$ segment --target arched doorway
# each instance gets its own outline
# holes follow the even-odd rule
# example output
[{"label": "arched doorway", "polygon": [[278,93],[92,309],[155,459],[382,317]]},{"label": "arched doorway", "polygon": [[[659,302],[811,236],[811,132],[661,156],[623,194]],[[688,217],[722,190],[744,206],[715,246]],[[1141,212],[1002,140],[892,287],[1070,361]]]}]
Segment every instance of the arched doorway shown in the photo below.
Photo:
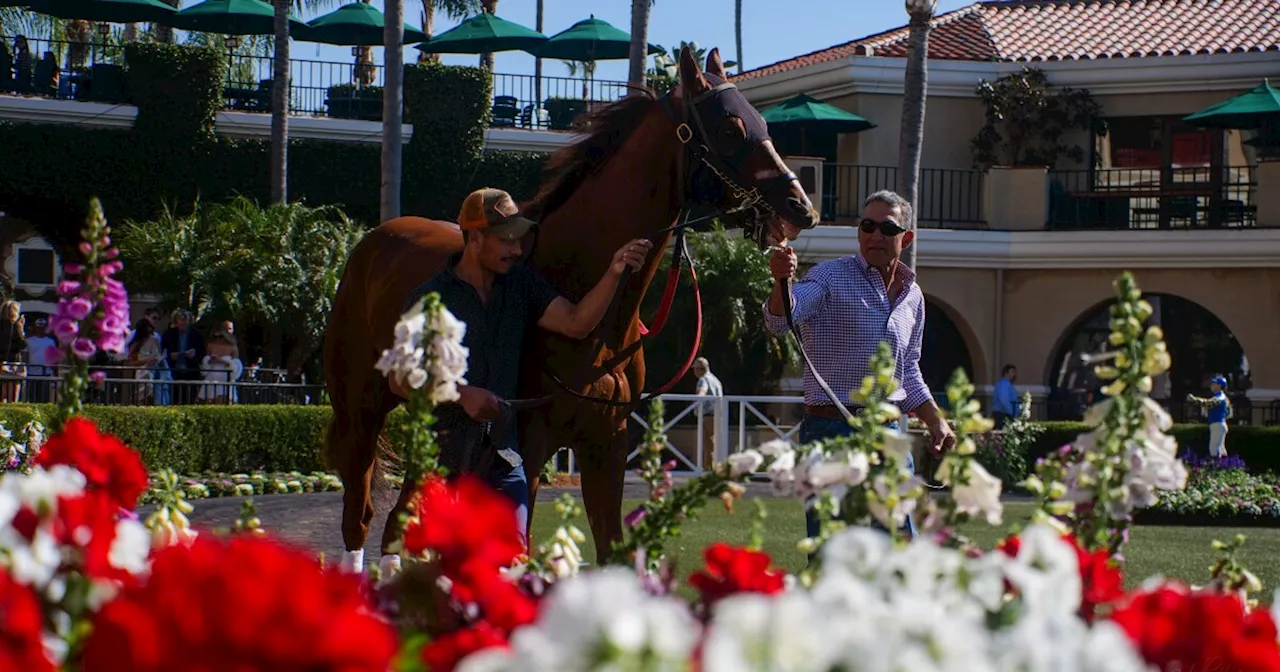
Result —
[{"label": "arched doorway", "polygon": [[[1170,294],[1151,294],[1144,296],[1155,310],[1147,325],[1161,325],[1172,360],[1172,369],[1155,380],[1151,396],[1165,405],[1178,423],[1199,421],[1199,409],[1183,402],[1188,393],[1206,394],[1210,377],[1221,374],[1227,378],[1238,417],[1248,417],[1247,402],[1242,393],[1250,387],[1248,361],[1238,340],[1219,318],[1198,303]],[[1098,396],[1101,383],[1092,372],[1093,366],[1081,362],[1081,356],[1106,350],[1112,300],[1089,311],[1063,339],[1050,365],[1048,415],[1050,420],[1069,420],[1081,418],[1085,407]]]},{"label": "arched doorway", "polygon": [[931,299],[925,298],[926,312],[920,363],[921,371],[926,384],[940,407],[947,408],[946,387],[956,369],[963,369],[970,381],[974,381],[973,359],[961,330],[945,309]]}]

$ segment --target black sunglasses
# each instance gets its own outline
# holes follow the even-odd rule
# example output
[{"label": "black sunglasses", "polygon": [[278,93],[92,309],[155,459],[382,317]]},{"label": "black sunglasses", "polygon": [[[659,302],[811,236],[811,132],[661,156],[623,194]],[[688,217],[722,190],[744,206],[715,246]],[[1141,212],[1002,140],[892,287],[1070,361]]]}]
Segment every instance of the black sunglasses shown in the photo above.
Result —
[{"label": "black sunglasses", "polygon": [[883,236],[892,237],[902,234],[908,230],[899,224],[890,220],[878,221],[864,217],[859,223],[859,228],[862,232],[870,234],[875,232],[878,229]]}]

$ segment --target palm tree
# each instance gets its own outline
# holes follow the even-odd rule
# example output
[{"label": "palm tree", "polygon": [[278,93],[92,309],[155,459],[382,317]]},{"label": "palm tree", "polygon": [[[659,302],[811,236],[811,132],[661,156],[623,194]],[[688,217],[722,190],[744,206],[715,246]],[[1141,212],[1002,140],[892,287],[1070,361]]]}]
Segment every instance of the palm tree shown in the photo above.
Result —
[{"label": "palm tree", "polygon": [[[918,196],[921,153],[923,143],[927,85],[927,58],[930,24],[936,5],[936,0],[905,0],[906,9],[910,16],[910,29],[907,61],[904,84],[903,114],[901,127],[897,184],[899,193],[912,205],[914,217],[918,228],[920,209]],[[915,269],[918,244],[918,240],[904,251],[902,260],[910,268]]]},{"label": "palm tree", "polygon": [[[494,69],[494,58],[492,53],[481,53],[480,60],[480,67],[492,73]],[[498,4],[498,0],[480,0],[482,11],[491,14],[496,14],[496,8]]]},{"label": "palm tree", "polygon": [[[173,29],[169,26],[158,23],[152,23],[151,27],[154,37],[157,42],[168,43],[174,43]],[[176,8],[180,6],[180,0],[159,0]]]},{"label": "palm tree", "polygon": [[383,127],[381,165],[381,187],[380,220],[384,222],[400,216],[401,188],[403,83],[403,16],[404,0],[385,0],[384,54]]},{"label": "palm tree", "polygon": [[735,0],[735,33],[737,64],[737,68],[738,74],[741,74],[743,69],[743,58],[742,51],[743,47],[742,26],[742,16],[743,0]]},{"label": "palm tree", "polygon": [[273,84],[271,99],[272,115],[270,157],[270,203],[287,204],[287,173],[288,115],[290,94],[290,58],[289,15],[294,0],[274,0],[274,39]]},{"label": "palm tree", "polygon": [[654,0],[632,0],[631,24],[628,83],[633,86],[642,86],[645,82],[646,65],[648,44],[647,40],[650,11]]},{"label": "palm tree", "polygon": [[576,77],[580,71],[583,77],[582,92],[582,96],[583,100],[590,100],[590,84],[594,77],[594,73],[597,65],[597,61],[563,61],[567,68],[569,77]]}]

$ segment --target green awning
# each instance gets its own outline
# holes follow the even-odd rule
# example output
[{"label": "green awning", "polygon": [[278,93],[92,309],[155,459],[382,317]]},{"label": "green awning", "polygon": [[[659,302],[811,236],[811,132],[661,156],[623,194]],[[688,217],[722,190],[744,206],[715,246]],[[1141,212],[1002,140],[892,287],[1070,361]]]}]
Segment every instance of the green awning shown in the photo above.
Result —
[{"label": "green awning", "polygon": [[34,12],[62,19],[109,23],[136,23],[162,21],[172,16],[177,12],[175,8],[158,0],[27,0],[23,2],[0,2],[0,6],[28,6]]},{"label": "green awning", "polygon": [[[183,30],[228,35],[274,35],[274,7],[263,0],[205,0],[205,1],[177,12],[161,23]],[[304,40],[309,26],[291,15],[290,20],[291,37]]]},{"label": "green awning", "polygon": [[[551,37],[535,50],[538,57],[574,61],[592,61],[628,59],[630,54],[630,35],[606,22],[593,17],[580,21],[569,28]],[[661,47],[649,44],[648,54],[666,53]]]},{"label": "green awning", "polygon": [[483,11],[452,28],[415,47],[426,53],[451,53],[474,54],[524,50],[530,52],[549,40],[544,34]]},{"label": "green awning", "polygon": [[[354,2],[343,6],[334,12],[319,17],[307,23],[308,28],[297,37],[305,41],[347,46],[379,46],[385,44],[384,34],[385,18],[383,12],[366,2]],[[428,38],[422,31],[405,24],[402,44],[411,44],[424,41]]]},{"label": "green awning", "polygon": [[838,132],[858,132],[875,128],[876,124],[860,116],[815,99],[803,93],[797,95],[778,105],[763,111],[761,115],[767,124],[773,124],[824,128]]},{"label": "green awning", "polygon": [[1280,127],[1280,91],[1273,87],[1264,79],[1262,84],[1248,92],[1234,97],[1183,118],[1184,122],[1201,127],[1229,129],[1257,129],[1265,125]]}]

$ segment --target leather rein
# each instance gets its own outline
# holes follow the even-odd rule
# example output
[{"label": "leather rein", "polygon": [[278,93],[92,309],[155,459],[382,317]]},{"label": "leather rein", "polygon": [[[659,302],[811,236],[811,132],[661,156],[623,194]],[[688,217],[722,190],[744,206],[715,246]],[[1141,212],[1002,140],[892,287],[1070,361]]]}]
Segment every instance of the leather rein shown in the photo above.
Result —
[{"label": "leather rein", "polygon": [[[782,172],[761,185],[744,187],[741,172],[713,150],[702,119],[697,110],[698,105],[713,99],[723,91],[736,88],[733,83],[723,82],[691,99],[681,96],[683,114],[677,113],[670,91],[658,101],[676,126],[675,135],[682,148],[677,166],[677,181],[681,186],[680,201],[676,223],[655,232],[652,237],[660,239],[670,233],[675,232],[673,254],[660,307],[652,330],[640,324],[641,337],[655,337],[665,326],[680,277],[682,262],[687,261],[692,282],[696,319],[694,343],[679,371],[662,386],[631,401],[620,401],[579,392],[548,368],[543,373],[559,388],[559,392],[580,400],[615,407],[635,407],[669,391],[686,375],[700,349],[702,332],[702,306],[695,261],[689,251],[686,235],[689,229],[719,217],[749,210],[756,211],[755,226],[749,224],[743,233],[763,248],[767,227],[757,224],[766,217],[778,215],[766,200],[767,191],[784,187],[799,178],[791,171]],[[696,202],[690,177],[696,169],[706,169],[730,192],[737,204],[730,208],[717,207],[711,214],[692,217]],[[595,330],[595,346],[590,357],[584,360],[577,379],[587,376],[605,345],[603,334],[608,332],[616,322],[621,303],[631,272],[629,266],[623,272],[605,317]],[[514,410],[538,407],[551,402],[558,394],[554,392],[537,398],[509,400],[505,402]],[[607,362],[602,365],[602,375],[586,380],[584,384],[608,374],[614,367]]]}]

